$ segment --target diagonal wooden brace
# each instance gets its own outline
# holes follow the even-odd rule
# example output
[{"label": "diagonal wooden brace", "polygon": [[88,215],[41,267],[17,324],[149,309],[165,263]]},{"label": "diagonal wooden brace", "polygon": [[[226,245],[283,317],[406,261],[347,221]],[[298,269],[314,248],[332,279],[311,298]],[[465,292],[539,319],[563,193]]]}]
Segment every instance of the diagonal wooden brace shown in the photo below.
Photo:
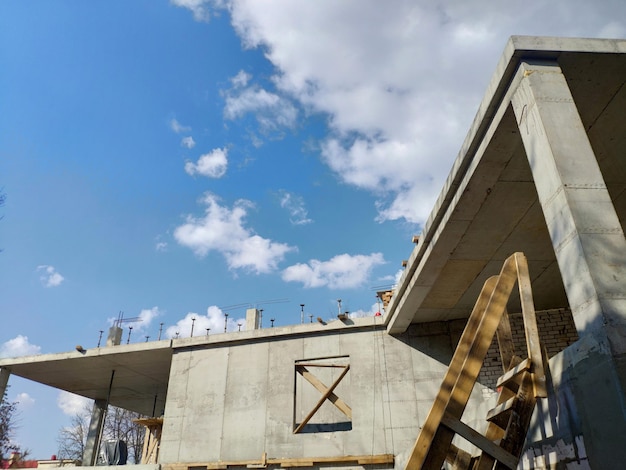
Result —
[{"label": "diagonal wooden brace", "polygon": [[313,408],[309,413],[297,427],[294,431],[294,434],[299,432],[306,425],[327,399],[333,403],[340,410],[350,418],[351,418],[351,408],[342,400],[334,394],[334,390],[345,376],[349,370],[350,366],[346,365],[341,373],[331,386],[327,387],[312,374],[303,366],[298,366],[297,369],[300,374],[304,377],[316,388],[323,393],[321,397]]}]

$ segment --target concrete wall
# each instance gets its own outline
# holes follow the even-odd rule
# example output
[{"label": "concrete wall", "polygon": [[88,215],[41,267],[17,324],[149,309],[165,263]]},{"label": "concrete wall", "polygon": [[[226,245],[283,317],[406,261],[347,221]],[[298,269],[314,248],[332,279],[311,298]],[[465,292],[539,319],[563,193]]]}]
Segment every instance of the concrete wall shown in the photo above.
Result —
[{"label": "concrete wall", "polygon": [[[390,336],[371,318],[355,320],[355,325],[302,325],[215,336],[211,338],[178,340],[173,360],[161,442],[160,459],[161,464],[180,462],[197,463],[259,459],[265,451],[269,458],[296,458],[388,454],[396,454],[396,467],[402,467],[407,453],[415,442],[419,429],[431,407],[452,354],[452,344],[460,332],[451,332],[450,325],[445,323],[416,325],[400,337]],[[335,393],[352,408],[352,420],[348,419],[327,401],[313,419],[307,431],[295,434],[294,429],[321,395],[295,371],[297,361],[343,364],[349,363],[350,369]],[[338,376],[339,370],[309,367],[327,386]],[[470,409],[484,412],[479,393]]]}]

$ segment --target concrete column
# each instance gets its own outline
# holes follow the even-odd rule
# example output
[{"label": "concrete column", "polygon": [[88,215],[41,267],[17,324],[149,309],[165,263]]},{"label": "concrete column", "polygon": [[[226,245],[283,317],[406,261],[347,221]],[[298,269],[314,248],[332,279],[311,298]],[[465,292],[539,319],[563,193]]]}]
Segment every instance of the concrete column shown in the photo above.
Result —
[{"label": "concrete column", "polygon": [[259,329],[260,319],[259,314],[259,310],[255,308],[246,310],[246,330],[248,331],[256,329]]},{"label": "concrete column", "polygon": [[1,401],[5,394],[8,383],[8,382],[10,375],[10,371],[9,369],[4,367],[0,367],[0,401]]},{"label": "concrete column", "polygon": [[94,401],[89,429],[88,432],[83,459],[83,466],[92,466],[96,465],[103,427],[103,423],[107,410],[107,400],[100,399]]},{"label": "concrete column", "polygon": [[106,342],[107,347],[115,346],[120,345],[122,336],[122,328],[121,328],[117,326],[112,326],[109,330],[107,340],[107,344]]},{"label": "concrete column", "polygon": [[573,98],[561,69],[554,63],[521,63],[519,72],[523,77],[512,101],[524,145],[578,332],[581,339],[562,354],[559,392],[573,395],[575,409],[570,422],[572,437],[578,439],[581,433],[592,468],[620,468],[626,460],[626,448],[623,444],[623,437],[626,433],[626,398],[624,393],[626,381],[626,240]]}]

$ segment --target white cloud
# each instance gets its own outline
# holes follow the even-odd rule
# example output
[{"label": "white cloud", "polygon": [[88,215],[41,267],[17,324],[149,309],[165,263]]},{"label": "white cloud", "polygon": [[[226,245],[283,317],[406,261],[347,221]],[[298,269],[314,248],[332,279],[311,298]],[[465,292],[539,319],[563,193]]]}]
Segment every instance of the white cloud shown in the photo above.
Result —
[{"label": "white cloud", "polygon": [[192,136],[186,136],[181,139],[181,146],[191,149],[195,147],[196,143],[193,138]]},{"label": "white cloud", "polygon": [[328,261],[310,260],[308,264],[298,264],[290,266],[282,272],[282,279],[287,282],[300,282],[308,288],[325,286],[334,289],[356,288],[362,286],[368,279],[372,268],[385,263],[382,253],[374,253],[369,255],[352,255],[344,254],[335,256]]},{"label": "white cloud", "polygon": [[349,312],[349,317],[354,318],[359,318],[375,316],[382,308],[382,304],[373,303],[369,310],[361,310],[361,309],[354,311]]},{"label": "white cloud", "polygon": [[40,354],[41,350],[41,347],[30,343],[27,336],[19,335],[14,338],[7,341],[0,346],[0,357],[15,357]]},{"label": "white cloud", "polygon": [[64,391],[60,391],[57,397],[57,405],[65,415],[72,416],[83,414],[86,408],[90,406],[93,402],[92,400],[75,394]]},{"label": "white cloud", "polygon": [[196,163],[188,162],[185,165],[185,171],[190,175],[198,174],[212,178],[221,178],[226,173],[228,162],[227,156],[228,152],[226,148],[217,148],[208,153],[200,156],[200,157]]},{"label": "white cloud", "polygon": [[42,284],[46,287],[57,287],[63,282],[65,278],[59,273],[56,270],[53,266],[45,265],[41,265],[37,267],[37,271],[42,273],[40,277]]},{"label": "white cloud", "polygon": [[185,132],[189,132],[191,131],[191,127],[180,124],[177,119],[173,118],[170,121],[170,127],[172,131],[178,134]]},{"label": "white cloud", "polygon": [[[270,92],[256,85],[242,88],[241,82],[236,86],[227,92],[225,98],[225,104],[224,115],[226,119],[232,120],[241,118],[249,113],[254,115],[259,125],[260,130],[264,133],[276,132],[286,128],[289,129],[295,127],[298,116],[298,110],[288,98],[275,93]],[[238,74],[233,81],[234,82],[240,74]]]},{"label": "white cloud", "polygon": [[[153,320],[163,314],[163,312],[159,310],[159,308],[155,306],[155,307],[148,309],[142,309],[137,317],[131,317],[126,319],[123,324],[124,327],[132,327],[133,331],[137,333],[144,331],[149,328]],[[117,320],[117,318],[110,317],[108,320],[110,324],[114,324]],[[132,321],[126,321],[131,318],[136,318]]]},{"label": "white cloud", "polygon": [[24,410],[32,408],[35,403],[35,399],[31,397],[28,393],[24,392],[20,393],[16,396],[15,401],[16,402],[19,409]]},{"label": "white cloud", "polygon": [[247,86],[248,83],[252,77],[251,75],[246,72],[242,70],[240,70],[235,76],[230,79],[231,82],[234,88],[239,88]]},{"label": "white cloud", "polygon": [[193,250],[196,255],[204,257],[211,251],[219,252],[224,256],[230,269],[245,269],[257,273],[267,273],[275,270],[279,262],[283,260],[285,254],[296,249],[286,244],[272,241],[253,233],[250,229],[245,227],[244,222],[248,210],[253,206],[251,202],[244,200],[237,201],[232,209],[220,205],[217,197],[210,193],[206,193],[201,201],[206,207],[204,216],[200,217],[188,216],[184,224],[176,228],[174,236],[178,243]]},{"label": "white cloud", "polygon": [[193,14],[194,20],[201,22],[209,22],[211,15],[210,7],[214,6],[218,8],[223,6],[224,1],[218,0],[169,0],[173,5],[189,9]]},{"label": "white cloud", "polygon": [[155,247],[156,251],[161,252],[167,251],[168,244],[165,242],[161,241],[157,241],[155,245]]},{"label": "white cloud", "polygon": [[301,196],[296,195],[283,190],[279,192],[280,206],[288,211],[290,215],[290,222],[295,225],[305,225],[313,222],[313,220],[308,217],[308,213],[304,201]]},{"label": "white cloud", "polygon": [[258,114],[260,126],[294,125],[299,109],[326,114],[329,132],[322,140],[322,155],[326,163],[344,182],[370,191],[378,197],[379,220],[405,219],[419,224],[426,218],[456,155],[507,40],[511,34],[597,37],[602,36],[623,37],[626,33],[626,3],[621,0],[594,2],[580,0],[526,1],[523,9],[508,2],[452,0],[444,3],[425,0],[390,0],[386,2],[371,0],[296,2],[289,0],[276,0],[270,3],[249,0],[233,0],[221,2],[196,2],[204,8],[226,9],[245,47],[260,48],[275,68],[270,91],[249,84],[250,77],[239,72],[227,97],[225,115],[229,119],[237,119],[248,113]]},{"label": "white cloud", "polygon": [[205,315],[190,312],[183,318],[178,321],[175,325],[171,326],[166,329],[166,336],[170,338],[183,337],[190,337],[192,333],[192,325],[193,327],[193,336],[202,336],[220,333],[223,333],[226,325],[228,331],[238,331],[241,324],[241,331],[245,331],[245,318],[234,319],[229,315],[227,323],[225,314],[218,306],[210,306],[207,310],[207,314]]}]

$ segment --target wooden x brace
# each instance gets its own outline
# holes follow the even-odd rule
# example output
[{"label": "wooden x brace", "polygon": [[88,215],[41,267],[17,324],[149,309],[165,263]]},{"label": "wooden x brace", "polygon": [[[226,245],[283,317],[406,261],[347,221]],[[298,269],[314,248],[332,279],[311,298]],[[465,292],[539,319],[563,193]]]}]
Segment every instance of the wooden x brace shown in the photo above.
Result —
[{"label": "wooden x brace", "polygon": [[[323,394],[313,408],[309,413],[297,427],[293,433],[298,433],[306,425],[327,399],[332,403],[343,413],[350,419],[352,418],[352,410],[345,402],[334,393],[334,390],[349,371],[350,365],[318,364],[296,364],[296,371],[301,375],[319,391]],[[328,387],[308,370],[306,366],[313,367],[332,367],[344,369],[330,387]]]}]

